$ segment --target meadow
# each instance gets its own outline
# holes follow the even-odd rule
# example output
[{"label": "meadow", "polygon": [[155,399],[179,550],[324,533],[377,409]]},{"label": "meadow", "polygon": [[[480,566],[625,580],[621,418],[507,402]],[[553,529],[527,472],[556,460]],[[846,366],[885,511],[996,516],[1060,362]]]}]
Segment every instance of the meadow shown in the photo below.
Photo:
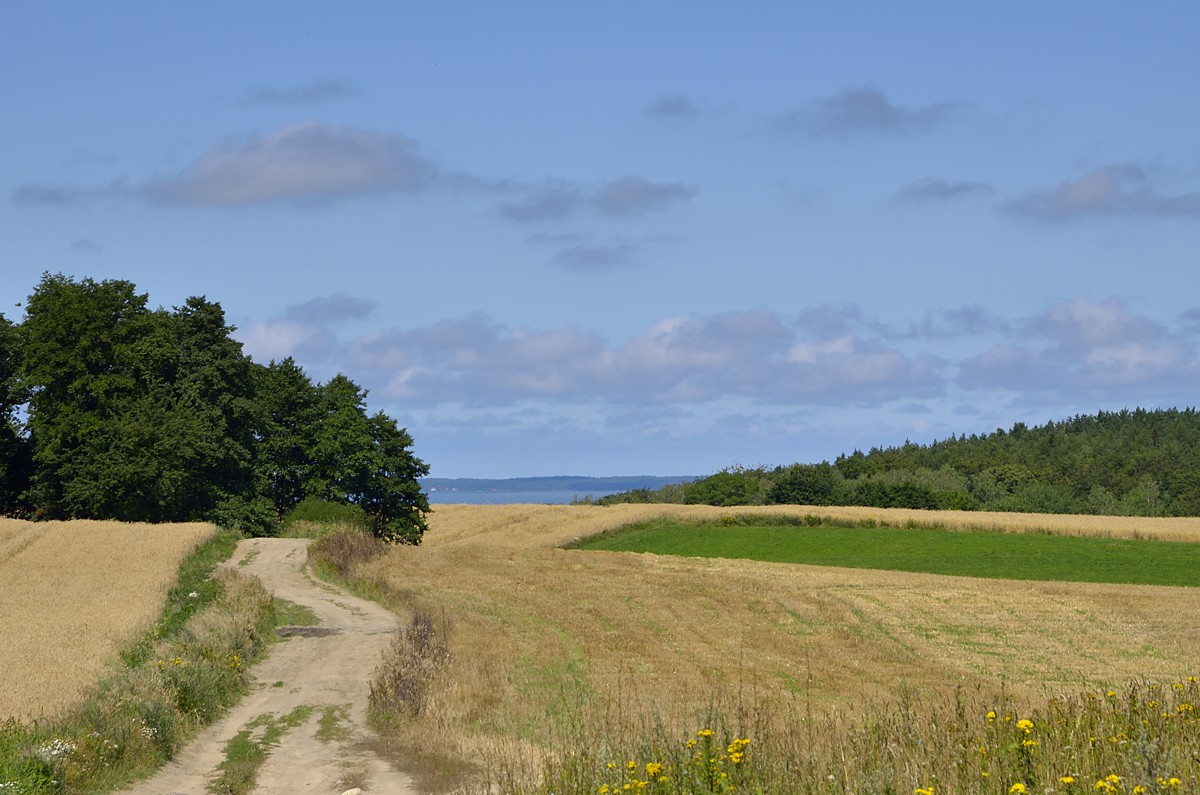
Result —
[{"label": "meadow", "polygon": [[[421,547],[395,548],[358,570],[364,584],[399,605],[414,607],[443,627],[449,651],[419,709],[391,728],[398,746],[417,750],[428,765],[462,770],[463,760],[474,760],[477,785],[507,792],[596,792],[635,784],[646,791],[726,791],[743,759],[771,757],[775,779],[810,782],[794,791],[912,792],[937,786],[942,791],[1008,792],[1014,784],[1062,792],[1093,774],[1131,781],[1126,750],[1143,742],[1142,785],[1172,787],[1193,780],[1195,748],[1152,751],[1150,739],[1127,736],[1128,705],[1183,716],[1196,697],[1200,592],[1191,587],[994,579],[740,560],[565,549],[564,545],[618,526],[661,518],[716,521],[746,513],[793,514],[809,510],[853,522],[1036,534],[1200,542],[1200,520],[930,512],[875,509],[719,508],[673,505],[547,506],[439,505]],[[705,756],[698,789],[658,780],[645,766],[667,765],[679,773]],[[729,791],[773,791],[760,778]],[[1097,704],[1096,711],[1069,709],[1071,704]],[[1194,723],[1179,736],[1196,736]]]},{"label": "meadow", "polygon": [[52,716],[73,705],[113,664],[122,648],[160,617],[168,589],[174,584],[180,562],[216,531],[212,525],[200,523],[152,525],[97,521],[39,522],[0,518],[0,672],[0,718]]},{"label": "meadow", "polygon": [[1200,586],[1200,544],[1082,536],[989,532],[959,532],[911,527],[848,526],[843,522],[826,523],[812,515],[805,517],[734,516],[719,522],[677,522],[664,518],[627,526],[571,545],[575,549],[641,552],[689,557],[722,558],[977,577],[996,579]]}]

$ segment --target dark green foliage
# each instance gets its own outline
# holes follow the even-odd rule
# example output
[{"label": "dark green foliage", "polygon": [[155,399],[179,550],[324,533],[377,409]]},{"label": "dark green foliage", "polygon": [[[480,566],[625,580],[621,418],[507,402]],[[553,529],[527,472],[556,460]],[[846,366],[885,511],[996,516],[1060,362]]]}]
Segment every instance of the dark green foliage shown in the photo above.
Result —
[{"label": "dark green foliage", "polygon": [[[1022,423],[982,436],[954,437],[925,446],[908,442],[901,446],[842,455],[832,464],[798,464],[773,470],[726,470],[685,486],[684,502],[720,505],[767,504],[863,505],[880,507],[1162,516],[1200,516],[1200,412],[1190,409],[1106,412],[1031,428]],[[601,503],[669,501],[670,497],[662,492],[606,496]]]},{"label": "dark green foliage", "polygon": [[684,504],[704,504],[716,506],[736,506],[753,504],[753,499],[757,490],[759,478],[749,471],[740,469],[728,469],[687,485],[684,491]]},{"label": "dark green foliage", "polygon": [[356,505],[337,502],[330,502],[319,498],[311,497],[303,500],[284,516],[283,523],[285,527],[298,522],[308,522],[317,524],[340,525],[352,527],[359,527],[366,531],[368,524],[368,519],[364,511]]},{"label": "dark green foliage", "polygon": [[24,436],[17,418],[17,410],[26,400],[23,387],[19,378],[21,348],[18,328],[0,313],[0,515],[14,514],[22,509],[21,495],[26,491],[32,470],[32,450],[28,438]]},{"label": "dark green foliage", "polygon": [[767,503],[776,504],[829,505],[834,503],[843,487],[843,479],[841,473],[827,462],[813,465],[796,464],[776,471],[771,485],[767,493]]},{"label": "dark green foliage", "polygon": [[[367,515],[372,531],[390,540],[419,544],[429,506],[416,479],[429,471],[410,451],[412,438],[385,414],[367,415],[364,391],[342,375],[318,386],[290,359],[260,367],[244,355],[219,305],[197,296],[171,311],[147,308],[147,297],[127,281],[97,281],[46,274],[28,300],[25,321],[16,328],[0,315],[0,512],[20,511],[35,518],[89,518],[152,522],[208,520],[253,534],[274,534],[280,517],[307,497],[356,505]],[[27,433],[14,420],[23,404],[28,414]]]}]

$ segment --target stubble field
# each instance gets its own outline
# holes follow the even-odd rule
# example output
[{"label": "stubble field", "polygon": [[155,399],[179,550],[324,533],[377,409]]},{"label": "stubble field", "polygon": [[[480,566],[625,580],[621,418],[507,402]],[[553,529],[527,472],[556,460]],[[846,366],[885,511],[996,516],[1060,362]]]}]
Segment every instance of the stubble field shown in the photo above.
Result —
[{"label": "stubble field", "polygon": [[372,578],[443,616],[451,626],[451,660],[423,715],[412,722],[407,741],[426,751],[516,765],[513,746],[543,747],[570,723],[589,722],[616,735],[653,722],[683,732],[716,704],[766,714],[765,720],[796,714],[861,715],[898,698],[967,698],[974,703],[1044,703],[1050,697],[1148,680],[1170,682],[1195,674],[1200,648],[1200,591],[1191,588],[991,580],[935,575],[562,549],[559,545],[609,528],[662,515],[698,518],[753,512],[818,513],[857,521],[869,517],[899,526],[909,521],[958,528],[1156,538],[1187,543],[1200,542],[1200,520],[925,512],[854,508],[717,508],[670,505],[568,506],[496,506],[438,505],[421,547],[394,549],[369,569]]},{"label": "stubble field", "polygon": [[158,618],[168,588],[173,584],[179,564],[188,553],[214,533],[212,524],[128,524],[96,521],[34,522],[0,518],[0,691],[0,718],[50,716],[70,706],[102,675],[121,647]]}]

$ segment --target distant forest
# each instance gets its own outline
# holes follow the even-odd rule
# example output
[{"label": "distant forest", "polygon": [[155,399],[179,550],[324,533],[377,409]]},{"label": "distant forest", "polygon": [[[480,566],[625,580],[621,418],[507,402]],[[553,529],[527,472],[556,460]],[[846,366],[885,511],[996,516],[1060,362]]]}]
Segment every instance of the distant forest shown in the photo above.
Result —
[{"label": "distant forest", "polygon": [[626,502],[671,502],[730,506],[775,504],[852,505],[883,507],[1150,516],[1200,516],[1200,412],[1191,409],[1127,410],[1076,417],[1031,428],[1022,423],[984,435],[959,436],[925,445],[913,443],[838,456],[837,461],[766,468],[728,468],[703,479],[654,490],[635,490],[595,500],[602,504]]}]

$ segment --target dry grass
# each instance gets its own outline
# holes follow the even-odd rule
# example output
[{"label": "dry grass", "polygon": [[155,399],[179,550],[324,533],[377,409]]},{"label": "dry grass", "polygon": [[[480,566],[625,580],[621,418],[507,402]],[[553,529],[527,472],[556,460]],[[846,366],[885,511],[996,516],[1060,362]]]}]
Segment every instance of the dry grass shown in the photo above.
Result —
[{"label": "dry grass", "polygon": [[[442,688],[412,724],[406,741],[422,751],[483,759],[511,758],[549,741],[559,725],[584,720],[608,723],[617,733],[657,715],[666,725],[686,730],[714,699],[798,710],[860,711],[864,703],[893,697],[903,689],[942,697],[956,689],[1035,701],[1048,695],[1146,678],[1168,680],[1195,672],[1200,653],[1200,591],[1184,588],[1000,581],[918,574],[558,549],[559,544],[629,522],[665,514],[700,518],[748,512],[806,512],[792,507],[723,509],[669,505],[571,506],[490,506],[438,505],[421,547],[400,547],[369,566],[370,574],[449,612],[455,628]],[[925,512],[853,508],[821,508],[808,511],[853,519],[934,522],[950,527],[1168,538],[1200,542],[1200,520]]]},{"label": "dry grass", "polygon": [[95,521],[48,522],[36,523],[0,518],[0,671],[4,672],[0,689],[0,716],[31,717],[56,714],[74,703],[100,677],[121,647],[157,619],[182,558],[215,532],[209,524],[129,524]]}]

